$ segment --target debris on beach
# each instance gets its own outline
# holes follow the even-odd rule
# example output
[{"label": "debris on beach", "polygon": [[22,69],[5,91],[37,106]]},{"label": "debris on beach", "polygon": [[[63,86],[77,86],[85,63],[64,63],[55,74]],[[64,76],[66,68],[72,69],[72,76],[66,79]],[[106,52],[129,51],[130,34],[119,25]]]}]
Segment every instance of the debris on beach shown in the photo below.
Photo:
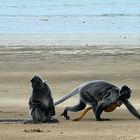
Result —
[{"label": "debris on beach", "polygon": [[36,129],[24,129],[24,132],[29,133],[39,132],[39,133],[44,131],[38,128]]},{"label": "debris on beach", "polygon": [[49,130],[47,130],[47,132],[52,132]]}]

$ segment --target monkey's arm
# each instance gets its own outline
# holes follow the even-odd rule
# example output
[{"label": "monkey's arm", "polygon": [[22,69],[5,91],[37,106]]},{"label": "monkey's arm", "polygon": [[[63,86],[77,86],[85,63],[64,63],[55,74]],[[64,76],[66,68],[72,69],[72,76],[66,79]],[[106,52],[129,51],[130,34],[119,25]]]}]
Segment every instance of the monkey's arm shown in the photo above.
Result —
[{"label": "monkey's arm", "polygon": [[47,98],[49,98],[45,101],[48,102],[48,107],[50,116],[54,116],[55,114],[55,110],[54,101],[52,95],[51,90],[47,83],[46,84],[46,80],[44,83],[46,91],[47,91]]},{"label": "monkey's arm", "polygon": [[55,114],[55,109],[54,102],[52,96],[48,97],[51,98],[49,100],[49,105],[48,103],[49,106],[50,111],[49,109],[49,111],[52,116],[56,115]]},{"label": "monkey's arm", "polygon": [[105,121],[110,119],[103,119],[99,116],[103,113],[102,112],[106,110],[108,112],[114,111],[113,110],[117,107],[111,104],[114,103],[118,100],[116,100],[118,95],[118,94],[115,93],[118,92],[117,89],[112,89],[108,91],[109,95],[108,97],[103,99],[98,105],[96,109],[95,116],[97,121]]},{"label": "monkey's arm", "polygon": [[125,106],[126,106],[130,113],[132,113],[136,118],[140,119],[140,115],[137,111],[127,99],[123,99],[123,102]]}]

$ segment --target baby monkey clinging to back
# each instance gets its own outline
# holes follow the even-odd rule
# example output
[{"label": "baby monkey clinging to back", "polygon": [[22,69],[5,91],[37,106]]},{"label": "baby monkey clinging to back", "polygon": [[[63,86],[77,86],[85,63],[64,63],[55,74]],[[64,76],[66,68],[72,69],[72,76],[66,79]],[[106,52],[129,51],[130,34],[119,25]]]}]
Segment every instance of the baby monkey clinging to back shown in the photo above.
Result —
[{"label": "baby monkey clinging to back", "polygon": [[[117,106],[121,106],[121,104],[124,104],[126,106],[130,113],[131,113],[136,117],[139,119],[140,119],[140,115],[128,100],[130,98],[131,90],[128,86],[122,86],[122,88],[120,89],[116,86],[105,81],[99,80],[95,81],[91,81],[86,83],[79,86],[63,97],[59,100],[55,102],[55,105],[59,104],[64,101],[78,93],[80,94],[80,100],[78,104],[73,106],[69,106],[65,108],[63,113],[61,114],[67,119],[69,119],[69,117],[67,113],[69,111],[75,112],[83,110],[86,106],[86,104],[89,104],[91,107],[95,115],[96,119],[96,120],[100,121],[105,120],[110,120],[108,119],[103,119],[100,117],[103,111],[108,111],[106,112],[113,111]],[[111,108],[115,108],[113,109],[111,110]]]}]

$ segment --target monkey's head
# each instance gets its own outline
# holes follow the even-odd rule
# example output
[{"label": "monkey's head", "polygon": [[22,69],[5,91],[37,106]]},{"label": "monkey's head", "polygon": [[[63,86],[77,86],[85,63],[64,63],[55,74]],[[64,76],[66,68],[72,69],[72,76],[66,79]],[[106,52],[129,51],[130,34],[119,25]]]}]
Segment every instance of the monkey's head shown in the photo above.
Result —
[{"label": "monkey's head", "polygon": [[31,79],[32,87],[34,89],[39,89],[43,87],[43,82],[41,77],[36,75]]},{"label": "monkey's head", "polygon": [[120,94],[122,95],[121,98],[125,99],[129,99],[131,95],[131,89],[127,86],[125,85],[121,87]]}]

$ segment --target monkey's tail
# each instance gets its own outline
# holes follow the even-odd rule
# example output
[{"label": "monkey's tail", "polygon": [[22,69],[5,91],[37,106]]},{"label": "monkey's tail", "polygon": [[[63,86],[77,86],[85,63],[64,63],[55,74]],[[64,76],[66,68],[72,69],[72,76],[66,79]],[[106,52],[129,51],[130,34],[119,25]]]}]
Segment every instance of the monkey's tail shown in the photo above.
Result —
[{"label": "monkey's tail", "polygon": [[89,107],[85,109],[82,113],[80,117],[73,119],[73,121],[80,121],[87,112],[93,108],[91,107]]},{"label": "monkey's tail", "polygon": [[76,88],[67,94],[63,97],[57,101],[55,101],[54,105],[57,105],[64,101],[73,96],[79,92],[80,87],[78,87]]}]

